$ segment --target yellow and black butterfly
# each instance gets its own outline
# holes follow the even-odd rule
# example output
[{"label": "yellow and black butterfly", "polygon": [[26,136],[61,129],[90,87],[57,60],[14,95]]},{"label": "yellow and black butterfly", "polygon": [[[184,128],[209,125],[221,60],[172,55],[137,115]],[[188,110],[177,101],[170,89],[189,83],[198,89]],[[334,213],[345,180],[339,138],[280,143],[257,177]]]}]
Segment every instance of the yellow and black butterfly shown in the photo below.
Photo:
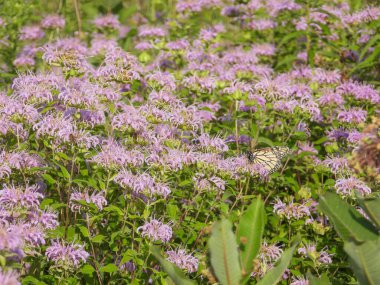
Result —
[{"label": "yellow and black butterfly", "polygon": [[270,173],[272,173],[276,171],[281,165],[281,161],[290,151],[289,147],[277,146],[275,147],[269,147],[258,149],[254,151],[248,151],[247,154],[248,159],[255,164],[258,164],[262,166]]}]

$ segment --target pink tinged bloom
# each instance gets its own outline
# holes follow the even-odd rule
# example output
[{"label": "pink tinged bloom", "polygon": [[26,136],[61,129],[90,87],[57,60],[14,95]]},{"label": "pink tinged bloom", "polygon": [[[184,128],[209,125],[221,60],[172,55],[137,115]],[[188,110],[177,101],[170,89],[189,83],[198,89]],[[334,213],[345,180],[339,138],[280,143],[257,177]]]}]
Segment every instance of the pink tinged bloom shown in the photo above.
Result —
[{"label": "pink tinged bloom", "polygon": [[333,158],[328,158],[323,161],[323,165],[324,164],[331,169],[331,171],[335,174],[346,171],[349,168],[347,159],[343,157],[331,157]]},{"label": "pink tinged bloom", "polygon": [[23,248],[24,244],[23,230],[22,226],[18,225],[13,225],[4,227],[4,225],[0,226],[0,249],[1,251],[5,250],[9,250],[13,252],[16,252]]},{"label": "pink tinged bloom", "polygon": [[151,176],[146,173],[134,175],[130,171],[126,170],[122,170],[115,176],[114,181],[123,187],[129,188],[136,194],[143,193],[141,194],[147,193],[151,195],[158,195],[166,197],[171,193],[170,188],[164,183],[158,182]]},{"label": "pink tinged bloom", "polygon": [[254,20],[248,24],[248,28],[254,30],[262,31],[263,30],[273,29],[276,27],[276,23],[273,20],[269,19],[258,19]]},{"label": "pink tinged bloom", "polygon": [[347,141],[351,143],[357,144],[364,138],[368,137],[368,134],[366,133],[362,133],[357,130],[353,130],[349,132],[348,135]]},{"label": "pink tinged bloom", "polygon": [[138,36],[141,37],[162,37],[166,36],[167,32],[164,28],[159,27],[147,26],[140,26],[138,30]]},{"label": "pink tinged bloom", "polygon": [[145,117],[141,115],[139,111],[132,106],[127,106],[123,112],[116,115],[112,118],[111,124],[113,128],[121,130],[126,130],[130,129],[139,132],[143,131],[147,128],[148,124]]},{"label": "pink tinged bloom", "polygon": [[308,285],[310,284],[309,281],[302,276],[298,276],[300,277],[292,277],[292,283],[291,281],[290,285]]},{"label": "pink tinged bloom", "polygon": [[79,212],[83,211],[84,208],[85,210],[85,206],[77,202],[82,201],[83,201],[87,203],[93,203],[100,211],[104,209],[102,208],[108,204],[108,203],[105,197],[105,196],[104,192],[93,192],[90,196],[87,190],[84,192],[75,192],[70,195],[69,208],[74,212]]},{"label": "pink tinged bloom", "polygon": [[40,225],[45,229],[54,229],[59,225],[58,218],[58,214],[52,210],[48,209],[50,210],[45,210],[43,211],[39,210],[30,212],[29,215],[29,219],[31,224],[34,225]]},{"label": "pink tinged bloom", "polygon": [[318,68],[314,70],[314,75],[312,75],[312,79],[320,83],[324,83],[328,84],[339,83],[341,78],[339,71],[335,70],[331,71],[322,69],[323,68]]},{"label": "pink tinged bloom", "polygon": [[322,105],[336,105],[340,106],[344,104],[344,100],[342,96],[338,93],[331,90],[327,90],[322,96],[318,98],[319,103]]},{"label": "pink tinged bloom", "polygon": [[296,100],[291,100],[287,101],[283,100],[278,100],[280,101],[275,102],[273,106],[273,109],[287,113],[294,113],[295,108],[299,106],[299,102]]},{"label": "pink tinged bloom", "polygon": [[26,243],[36,247],[42,245],[46,244],[45,237],[44,228],[40,226],[35,226],[30,223],[28,223],[22,225],[23,229],[23,235]]},{"label": "pink tinged bloom", "polygon": [[31,186],[25,186],[25,188],[18,187],[12,186],[5,186],[0,192],[0,204],[6,209],[10,209],[10,210],[19,208],[36,209],[39,207],[40,201],[44,196],[38,192],[38,185],[33,185]]},{"label": "pink tinged bloom", "polygon": [[228,147],[224,140],[220,138],[216,137],[210,137],[210,135],[206,133],[202,133],[197,139],[199,141],[199,145],[209,151],[218,152],[224,152],[228,151]]},{"label": "pink tinged bloom", "polygon": [[259,79],[261,80],[253,86],[256,92],[261,95],[268,99],[288,98],[291,95],[292,91],[291,87],[290,82],[285,80],[282,78],[275,79],[277,78],[272,79],[269,77],[265,76]]},{"label": "pink tinged bloom", "polygon": [[350,95],[354,97],[355,99],[360,100],[365,100],[375,104],[380,102],[380,96],[378,91],[374,89],[373,85],[363,84],[353,81],[349,81],[343,83],[337,87],[337,91],[343,95]]},{"label": "pink tinged bloom", "polygon": [[274,204],[273,208],[273,212],[281,217],[285,217],[289,220],[290,219],[294,219],[298,220],[304,217],[310,216],[310,208],[303,204],[295,203],[292,201],[288,204],[283,203],[279,198],[276,198],[276,202]]},{"label": "pink tinged bloom", "polygon": [[146,76],[147,80],[153,84],[158,84],[161,88],[170,90],[171,91],[175,90],[177,88],[176,84],[176,80],[172,74],[168,72],[155,71],[154,73],[149,74]]},{"label": "pink tinged bloom", "polygon": [[91,45],[90,52],[91,55],[101,55],[105,54],[108,50],[114,49],[117,47],[117,43],[116,40],[106,38],[104,35],[100,34],[96,34],[91,41]]},{"label": "pink tinged bloom", "polygon": [[262,261],[263,262],[267,262],[271,263],[276,262],[279,258],[280,260],[281,255],[283,252],[283,250],[278,246],[276,244],[268,245],[266,241],[265,240],[261,246],[259,256]]},{"label": "pink tinged bloom", "polygon": [[155,219],[151,219],[151,221],[150,222],[146,222],[143,226],[137,228],[137,232],[141,231],[141,235],[144,237],[148,237],[150,239],[154,241],[161,241],[165,243],[169,241],[171,239],[172,235],[172,228],[168,225],[161,222]]},{"label": "pink tinged bloom", "polygon": [[276,50],[275,46],[271,44],[267,43],[263,43],[265,44],[257,44],[252,46],[251,51],[251,52],[255,54],[255,55],[272,56],[275,54]]},{"label": "pink tinged bloom", "polygon": [[186,254],[186,251],[183,249],[178,249],[177,251],[171,250],[166,252],[167,256],[167,260],[172,263],[173,263],[180,268],[190,273],[195,272],[197,271],[199,262],[196,258],[189,254]]},{"label": "pink tinged bloom", "polygon": [[78,268],[81,263],[86,261],[89,256],[89,254],[84,250],[84,246],[79,244],[72,243],[67,245],[63,242],[54,241],[51,246],[46,249],[46,255],[47,259],[54,262],[58,266],[66,266],[72,269]]},{"label": "pink tinged bloom", "polygon": [[41,167],[43,164],[42,165],[42,160],[38,155],[34,154],[30,154],[25,151],[22,151],[18,152],[13,152],[8,154],[7,157],[8,162],[10,167],[12,168],[19,169],[24,169],[37,167]]},{"label": "pink tinged bloom", "polygon": [[2,269],[0,269],[0,284],[7,285],[21,285],[21,281],[20,283],[19,280],[20,274],[15,271],[11,269],[6,270]]},{"label": "pink tinged bloom", "polygon": [[337,118],[339,121],[348,123],[359,124],[365,122],[367,117],[367,111],[359,108],[354,108],[347,110],[343,110],[338,113]]},{"label": "pink tinged bloom", "polygon": [[44,53],[43,54],[42,59],[50,65],[56,65],[61,66],[67,69],[71,69],[80,70],[84,69],[87,67],[84,56],[71,50],[65,50],[56,48],[54,45],[46,45],[40,49],[42,49]]},{"label": "pink tinged bloom", "polygon": [[62,17],[58,15],[47,15],[41,22],[41,27],[45,29],[60,29],[64,28],[65,24],[65,19]]},{"label": "pink tinged bloom", "polygon": [[183,39],[180,39],[175,41],[169,42],[166,44],[166,48],[170,50],[184,50],[188,48],[189,46],[189,42],[187,40]]},{"label": "pink tinged bloom", "polygon": [[140,42],[135,45],[135,49],[140,50],[138,51],[143,51],[151,49],[155,48],[154,47],[152,43],[145,41],[141,41],[143,42]]},{"label": "pink tinged bloom", "polygon": [[20,32],[20,40],[29,40],[31,41],[40,39],[44,37],[45,35],[45,34],[39,26],[26,26],[22,28]]},{"label": "pink tinged bloom", "polygon": [[318,150],[314,148],[313,144],[310,142],[299,142],[298,145],[298,149],[299,147],[298,153],[305,152],[310,152],[314,154],[318,154]]},{"label": "pink tinged bloom", "polygon": [[95,72],[96,77],[99,81],[103,81],[110,82],[108,81],[124,82],[128,82],[132,80],[140,79],[140,73],[141,68],[136,57],[131,54],[126,52],[119,47],[107,49],[105,56],[104,64],[99,67]]},{"label": "pink tinged bloom", "polygon": [[34,58],[38,49],[34,46],[36,45],[25,45],[22,49],[18,54],[16,58],[13,62],[14,65],[18,67],[25,66],[32,66],[35,64],[35,60]]},{"label": "pink tinged bloom", "polygon": [[13,94],[16,99],[30,103],[42,103],[49,102],[53,100],[53,94],[54,90],[60,88],[63,78],[53,74],[38,74],[27,73],[21,74],[15,78],[12,84]]},{"label": "pink tinged bloom", "polygon": [[325,251],[321,251],[319,254],[318,261],[323,264],[330,264],[332,263],[332,259],[330,254]]},{"label": "pink tinged bloom", "polygon": [[107,14],[109,15],[100,16],[93,21],[94,25],[98,28],[109,29],[118,30],[120,27],[120,23],[118,19],[118,16],[113,14]]},{"label": "pink tinged bloom", "polygon": [[342,195],[343,196],[350,196],[354,195],[355,191],[358,191],[360,195],[364,196],[368,195],[372,192],[371,190],[365,183],[358,179],[354,177],[349,177],[351,178],[343,178],[336,180],[335,187],[337,193]]}]

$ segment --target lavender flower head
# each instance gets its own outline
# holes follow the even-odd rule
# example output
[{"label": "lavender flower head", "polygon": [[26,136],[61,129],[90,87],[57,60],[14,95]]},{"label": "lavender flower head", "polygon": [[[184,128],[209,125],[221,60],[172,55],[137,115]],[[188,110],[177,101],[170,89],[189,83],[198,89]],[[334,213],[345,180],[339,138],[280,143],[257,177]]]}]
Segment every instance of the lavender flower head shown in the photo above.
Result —
[{"label": "lavender flower head", "polygon": [[20,40],[27,40],[31,41],[40,39],[44,37],[45,35],[45,34],[39,26],[26,26],[22,28],[20,36]]},{"label": "lavender flower head", "polygon": [[79,244],[74,243],[65,245],[64,241],[61,243],[58,241],[53,241],[51,246],[46,249],[46,255],[47,259],[54,262],[57,267],[62,267],[66,269],[70,270],[78,268],[81,263],[86,261],[89,256],[89,254],[84,250],[84,246]]},{"label": "lavender flower head", "polygon": [[5,271],[2,269],[0,269],[0,284],[5,285],[21,285],[21,284],[18,279],[20,275],[15,271],[13,270],[9,270]]},{"label": "lavender flower head", "polygon": [[41,22],[41,24],[42,28],[47,29],[56,29],[56,28],[60,29],[64,28],[65,24],[65,19],[62,17],[58,15],[47,15]]},{"label": "lavender flower head", "polygon": [[137,231],[141,231],[141,235],[144,237],[148,237],[150,239],[154,241],[158,241],[159,240],[165,243],[169,241],[171,239],[172,235],[172,228],[168,225],[161,222],[155,219],[151,219],[151,221],[150,222],[146,222],[143,226],[137,228]]},{"label": "lavender flower head", "polygon": [[120,29],[120,23],[117,16],[112,14],[108,14],[108,15],[97,17],[93,22],[97,28],[104,28],[117,30]]},{"label": "lavender flower head", "polygon": [[336,180],[335,187],[337,193],[342,195],[345,196],[353,196],[356,190],[357,191],[358,191],[360,195],[364,196],[368,195],[372,192],[370,188],[363,182],[357,178],[355,177],[351,177],[349,178],[343,178]]},{"label": "lavender flower head", "polygon": [[197,271],[199,262],[196,258],[191,255],[186,254],[186,251],[183,249],[178,249],[177,251],[171,250],[166,252],[167,256],[168,254],[167,260],[172,263],[173,263],[180,268],[185,270],[190,273],[195,272]]},{"label": "lavender flower head", "polygon": [[84,192],[75,192],[70,195],[69,208],[74,212],[80,212],[84,209],[83,205],[78,203],[78,201],[84,201],[87,203],[93,203],[100,211],[104,208],[103,207],[107,205],[107,201],[104,195],[105,195],[104,192],[93,192],[90,196],[87,190]]}]

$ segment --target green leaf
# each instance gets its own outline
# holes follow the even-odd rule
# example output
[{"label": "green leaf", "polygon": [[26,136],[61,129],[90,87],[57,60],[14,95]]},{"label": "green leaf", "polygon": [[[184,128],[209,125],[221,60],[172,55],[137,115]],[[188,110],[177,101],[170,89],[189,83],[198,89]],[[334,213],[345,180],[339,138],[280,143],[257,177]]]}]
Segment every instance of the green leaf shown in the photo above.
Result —
[{"label": "green leaf", "polygon": [[114,264],[109,264],[101,268],[100,269],[99,271],[102,272],[112,273],[118,271],[118,267]]},{"label": "green leaf", "polygon": [[328,192],[324,196],[320,196],[319,205],[320,210],[326,214],[329,218],[333,224],[335,229],[342,239],[347,240],[352,238],[358,241],[365,241],[369,239],[373,240],[377,238],[378,236],[376,228],[357,211],[356,209],[345,202],[335,193]]},{"label": "green leaf", "polygon": [[260,249],[261,241],[264,230],[265,218],[264,202],[259,198],[254,200],[241,217],[239,223],[237,234],[238,240],[243,244],[240,258],[242,267],[243,275],[247,274],[250,275],[253,265],[253,261]]},{"label": "green leaf", "polygon": [[56,181],[53,177],[48,174],[41,174],[42,177],[50,184],[55,184],[56,182]]},{"label": "green leaf", "polygon": [[359,61],[361,61],[370,48],[380,40],[380,35],[374,35],[367,43],[362,50],[359,57]]},{"label": "green leaf", "polygon": [[310,285],[332,285],[326,273],[322,274],[323,275],[319,278],[318,278],[314,276],[308,272],[307,276],[308,282],[309,280]]},{"label": "green leaf", "polygon": [[358,200],[360,205],[363,209],[365,212],[379,229],[380,229],[380,199],[378,198],[369,198],[365,199],[360,199]]},{"label": "green leaf", "polygon": [[119,216],[123,216],[123,211],[118,207],[114,205],[110,205],[110,206],[105,207],[103,210],[107,212],[112,212],[110,211],[116,212]]},{"label": "green leaf", "polygon": [[211,264],[217,278],[222,285],[238,285],[242,275],[239,261],[238,248],[235,236],[232,230],[232,225],[230,221],[226,219],[222,219],[222,220],[215,223],[213,227],[211,236],[208,243],[211,257]]},{"label": "green leaf", "polygon": [[95,236],[92,240],[92,242],[97,243],[101,243],[105,237],[104,235],[99,235]]},{"label": "green leaf", "polygon": [[380,284],[380,237],[376,240],[369,240],[359,245],[353,241],[345,242],[344,249],[349,256],[349,260],[353,269],[358,280],[360,285],[376,285]]},{"label": "green leaf", "polygon": [[27,285],[25,284],[32,285],[30,284],[37,285],[46,285],[46,283],[42,281],[40,281],[34,277],[32,276],[27,276],[22,278],[22,284],[25,285],[23,284]]},{"label": "green leaf", "polygon": [[272,147],[273,146],[273,142],[269,139],[264,137],[259,137],[257,141],[259,143],[263,143]]},{"label": "green leaf", "polygon": [[90,275],[91,276],[95,270],[93,267],[94,266],[88,265],[90,264],[86,264],[81,268],[80,272],[86,275]]},{"label": "green leaf", "polygon": [[176,285],[194,285],[195,283],[186,277],[182,271],[177,267],[173,264],[169,262],[164,258],[161,256],[159,248],[155,246],[150,246],[150,250],[153,255],[159,262],[165,271],[173,281]]},{"label": "green leaf", "polygon": [[80,226],[78,227],[84,237],[89,237],[89,232],[87,228],[83,226]]},{"label": "green leaf", "polygon": [[297,236],[294,241],[292,246],[284,252],[274,268],[269,271],[268,272],[256,285],[274,285],[278,283],[281,279],[283,274],[287,268],[291,260],[295,249],[299,243],[301,239],[300,236]]}]

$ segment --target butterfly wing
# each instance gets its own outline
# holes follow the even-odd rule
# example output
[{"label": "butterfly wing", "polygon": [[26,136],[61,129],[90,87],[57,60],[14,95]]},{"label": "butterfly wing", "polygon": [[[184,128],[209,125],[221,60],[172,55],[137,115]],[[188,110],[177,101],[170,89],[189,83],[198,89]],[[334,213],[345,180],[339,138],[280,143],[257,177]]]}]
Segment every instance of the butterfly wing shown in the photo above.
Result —
[{"label": "butterfly wing", "polygon": [[273,148],[267,147],[269,148],[264,148],[256,150],[252,152],[248,152],[248,159],[255,164],[259,164],[265,168],[269,173],[272,173],[276,171],[281,165],[281,159],[289,153],[289,148],[285,147],[271,147]]}]

